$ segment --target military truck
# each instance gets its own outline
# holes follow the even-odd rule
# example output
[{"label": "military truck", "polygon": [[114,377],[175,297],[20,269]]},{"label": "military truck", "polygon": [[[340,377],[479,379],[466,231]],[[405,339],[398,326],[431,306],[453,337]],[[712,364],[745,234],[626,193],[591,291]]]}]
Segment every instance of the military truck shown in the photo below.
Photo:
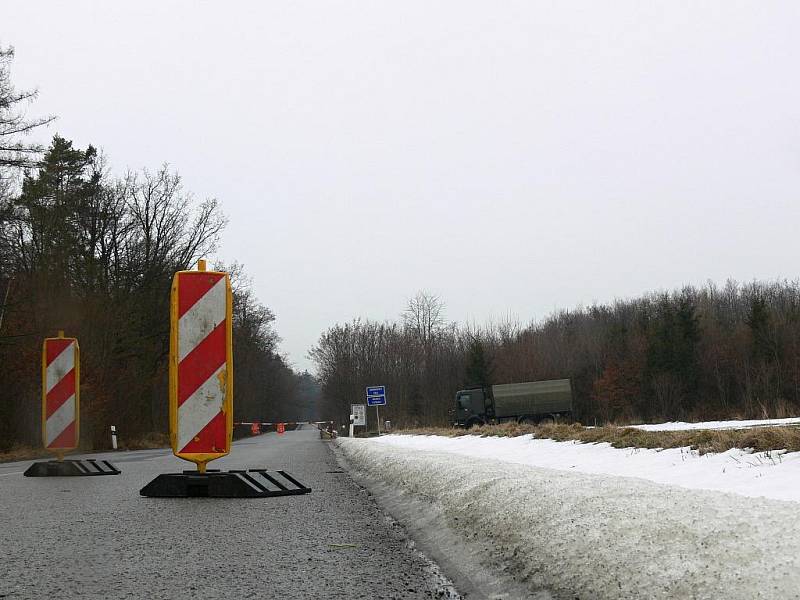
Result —
[{"label": "military truck", "polygon": [[451,421],[453,425],[469,428],[473,426],[492,423],[513,422],[536,424],[571,418],[572,410],[572,391],[570,379],[559,379],[543,381],[494,385],[484,388],[474,388],[461,390],[456,393],[455,409],[451,411]]}]

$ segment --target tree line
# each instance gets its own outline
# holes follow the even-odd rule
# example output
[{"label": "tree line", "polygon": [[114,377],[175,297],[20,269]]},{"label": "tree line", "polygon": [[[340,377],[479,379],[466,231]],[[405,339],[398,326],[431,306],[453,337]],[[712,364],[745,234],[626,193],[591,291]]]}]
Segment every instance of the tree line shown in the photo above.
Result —
[{"label": "tree line", "polygon": [[382,413],[399,425],[445,425],[457,390],[474,386],[570,377],[573,382],[575,419],[584,423],[623,423],[686,419],[785,417],[800,411],[800,281],[737,283],[729,280],[725,285],[688,286],[672,292],[649,293],[641,297],[556,312],[542,320],[524,325],[511,321],[478,327],[445,322],[443,302],[431,294],[419,293],[398,321],[382,323],[359,319],[327,329],[310,354],[317,366],[323,391],[322,408],[324,416],[346,422],[350,403],[361,403],[367,385],[386,384],[390,403]]},{"label": "tree line", "polygon": [[[16,91],[10,79],[11,49],[0,50],[0,322],[0,449],[16,444],[40,444],[40,356],[42,339],[61,330],[79,339],[81,350],[81,403],[82,445],[86,448],[107,446],[109,425],[115,424],[124,440],[167,431],[168,407],[169,296],[173,273],[194,267],[198,259],[215,253],[227,221],[216,198],[199,200],[185,188],[178,173],[165,165],[154,171],[144,170],[113,176],[106,157],[93,146],[81,148],[57,134],[47,148],[28,143],[23,135],[52,121],[52,117],[27,119],[25,106],[37,93]],[[234,357],[235,420],[294,418],[298,410],[309,412],[307,404],[298,409],[298,396],[313,394],[306,375],[296,375],[279,351],[273,313],[259,302],[241,265],[215,265],[230,272],[234,289]]]}]

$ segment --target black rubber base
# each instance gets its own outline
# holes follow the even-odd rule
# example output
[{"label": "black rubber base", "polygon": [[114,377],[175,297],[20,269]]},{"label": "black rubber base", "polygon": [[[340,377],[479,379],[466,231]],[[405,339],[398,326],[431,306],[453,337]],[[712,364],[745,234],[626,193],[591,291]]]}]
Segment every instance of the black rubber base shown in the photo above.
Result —
[{"label": "black rubber base", "polygon": [[27,477],[94,476],[107,475],[117,475],[122,472],[109,462],[104,460],[87,459],[88,460],[54,460],[33,463],[23,474]]},{"label": "black rubber base", "polygon": [[181,473],[161,474],[139,491],[142,496],[179,498],[192,497],[235,498],[256,498],[305,494],[312,490],[300,483],[285,471],[268,472],[264,468],[223,472],[211,470],[204,474],[194,471],[185,471]]}]

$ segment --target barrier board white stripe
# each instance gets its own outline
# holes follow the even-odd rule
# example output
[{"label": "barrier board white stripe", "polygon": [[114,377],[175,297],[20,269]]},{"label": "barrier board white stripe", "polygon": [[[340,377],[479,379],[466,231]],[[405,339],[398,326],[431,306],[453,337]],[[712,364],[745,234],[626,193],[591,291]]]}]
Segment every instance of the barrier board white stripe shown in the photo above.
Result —
[{"label": "barrier board white stripe", "polygon": [[225,387],[222,382],[227,382],[227,378],[221,378],[220,375],[226,371],[226,365],[224,364],[178,407],[178,449],[182,450],[221,410],[225,396]]},{"label": "barrier board white stripe", "polygon": [[75,395],[73,394],[47,419],[46,426],[47,439],[46,446],[49,446],[75,419]]},{"label": "barrier board white stripe", "polygon": [[227,301],[226,288],[226,279],[223,277],[204,295],[179,319],[178,330],[178,341],[179,363],[209,335],[219,324],[225,321]]},{"label": "barrier board white stripe", "polygon": [[74,343],[70,343],[46,368],[46,393],[50,392],[56,384],[60,382],[74,367],[74,360],[75,350]]}]

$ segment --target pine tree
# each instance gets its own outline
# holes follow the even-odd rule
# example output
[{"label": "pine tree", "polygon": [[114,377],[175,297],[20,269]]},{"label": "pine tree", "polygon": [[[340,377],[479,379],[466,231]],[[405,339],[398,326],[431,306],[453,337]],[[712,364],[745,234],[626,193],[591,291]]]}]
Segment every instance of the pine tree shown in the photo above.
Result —
[{"label": "pine tree", "polygon": [[97,165],[97,150],[91,146],[84,150],[74,149],[72,142],[56,135],[47,151],[37,173],[24,177],[21,195],[12,201],[13,212],[18,216],[17,228],[22,245],[19,249],[23,262],[20,267],[28,271],[37,270],[46,272],[51,278],[72,280],[79,260],[87,251],[82,246],[82,226],[92,198],[100,192],[100,175]]},{"label": "pine tree", "polygon": [[478,337],[472,339],[468,349],[466,371],[466,379],[469,386],[482,387],[489,387],[492,383],[494,367],[493,362],[486,350],[485,345]]},{"label": "pine tree", "polygon": [[751,352],[754,359],[768,362],[774,357],[774,345],[769,335],[771,318],[768,305],[764,295],[760,293],[755,293],[751,299],[747,317],[745,321],[750,331],[752,340]]}]

